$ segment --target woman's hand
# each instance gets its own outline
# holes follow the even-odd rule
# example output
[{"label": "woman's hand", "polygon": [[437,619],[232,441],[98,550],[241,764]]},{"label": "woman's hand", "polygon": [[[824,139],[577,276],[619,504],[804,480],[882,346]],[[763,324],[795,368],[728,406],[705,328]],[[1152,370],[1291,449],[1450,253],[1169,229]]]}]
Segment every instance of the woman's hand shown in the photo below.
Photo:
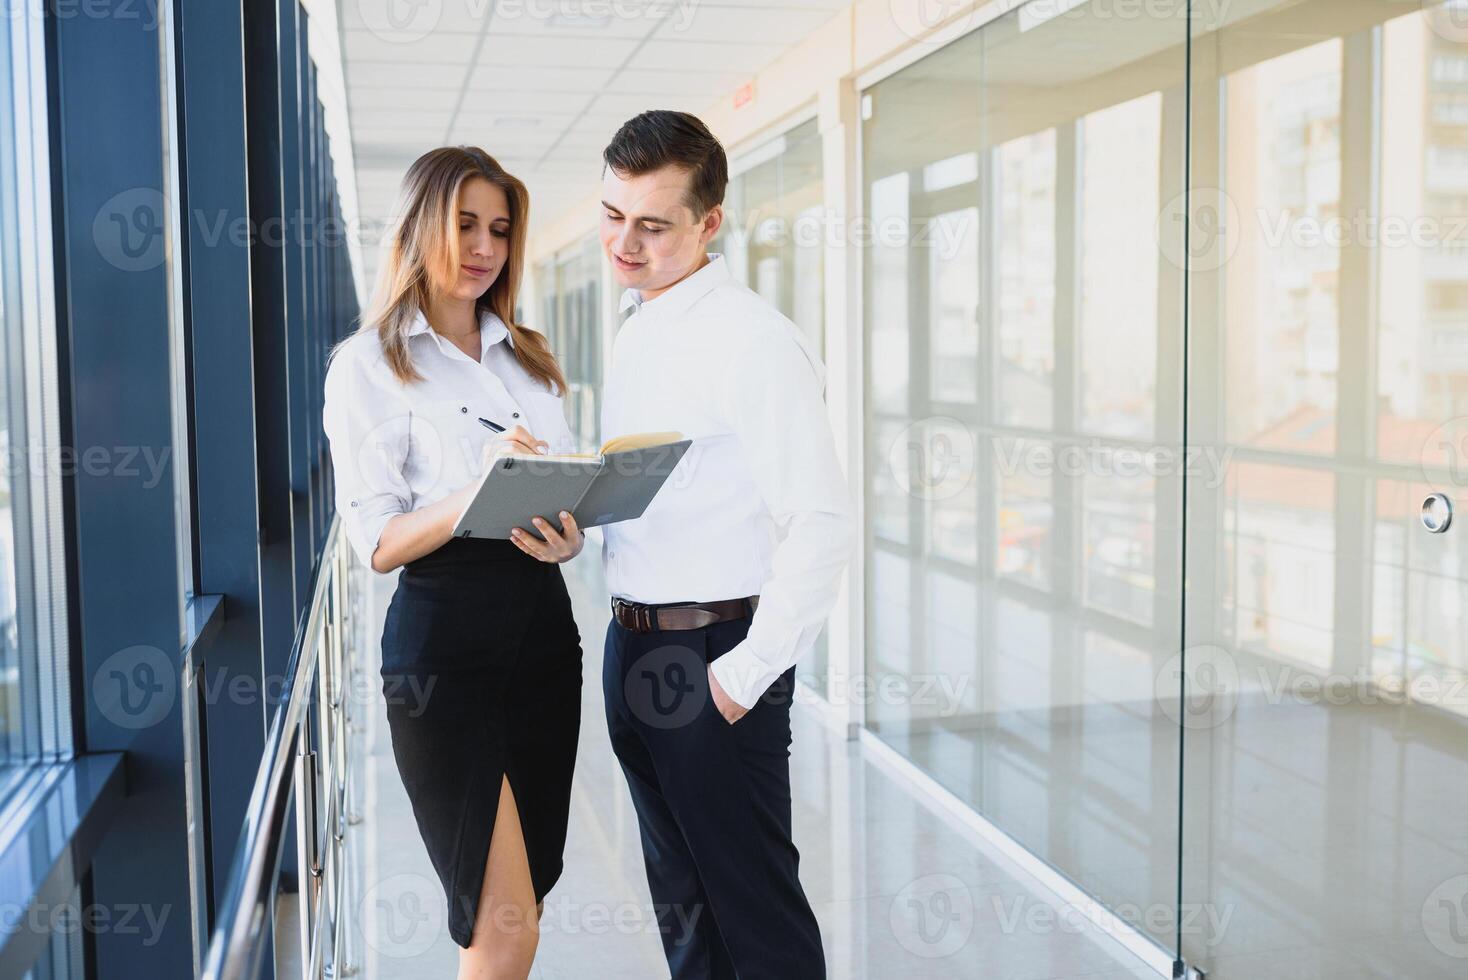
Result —
[{"label": "woman's hand", "polygon": [[498,436],[487,445],[487,454],[493,458],[508,453],[516,453],[534,455],[548,453],[548,443],[543,440],[538,440],[526,429],[522,425],[517,425]]},{"label": "woman's hand", "polygon": [[544,562],[562,563],[578,556],[584,544],[584,534],[569,513],[564,511],[559,514],[564,532],[558,533],[553,525],[538,516],[532,521],[544,541],[522,528],[511,529],[511,540],[524,552]]}]

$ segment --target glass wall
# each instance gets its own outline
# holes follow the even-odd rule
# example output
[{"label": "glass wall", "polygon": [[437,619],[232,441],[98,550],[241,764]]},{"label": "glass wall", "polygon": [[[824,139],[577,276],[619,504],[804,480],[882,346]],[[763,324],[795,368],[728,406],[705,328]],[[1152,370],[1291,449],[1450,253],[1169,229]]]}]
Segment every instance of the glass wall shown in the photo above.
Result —
[{"label": "glass wall", "polygon": [[[723,253],[733,276],[762,296],[804,331],[814,351],[823,351],[825,310],[823,261],[827,234],[821,138],[816,118],[812,118],[731,161],[731,175],[725,198],[725,219],[719,235],[709,244],[709,251]],[[800,679],[815,690],[826,693],[829,656],[827,635],[822,631],[813,650],[799,661],[797,668]]]},{"label": "glass wall", "polygon": [[1212,944],[1185,933],[1184,953],[1213,977],[1462,977],[1468,957],[1468,563],[1463,524],[1431,534],[1421,520],[1423,502],[1434,490],[1464,504],[1468,387],[1468,8],[1460,3],[1273,1],[1195,19],[1192,182],[1221,220],[1193,209],[1188,443],[1227,462],[1221,480],[1188,474],[1187,674],[1197,695],[1187,703],[1183,902],[1232,915]]},{"label": "glass wall", "polygon": [[866,706],[867,726],[914,764],[1158,944],[1216,979],[1461,976],[1468,956],[1468,643],[1468,522],[1445,520],[1468,476],[1468,7],[1460,2],[1285,0],[1117,3],[1025,5],[869,86],[862,94],[863,217],[873,242],[864,252],[866,672],[908,679]]},{"label": "glass wall", "polygon": [[821,350],[824,333],[824,294],[823,261],[825,236],[821,137],[814,117],[731,162],[731,175],[725,199],[725,219],[722,229],[708,249],[725,254],[732,274],[775,306],[805,331],[817,351]]},{"label": "glass wall", "polygon": [[602,256],[597,238],[593,234],[579,244],[563,250],[537,267],[537,280],[541,288],[542,323],[535,325],[544,331],[567,379],[568,390],[564,401],[569,427],[583,450],[591,451],[599,447],[600,403],[603,373],[601,287]]},{"label": "glass wall", "polygon": [[1138,916],[1137,925],[1169,948],[1177,879],[1178,731],[1154,702],[1154,678],[1178,647],[1178,490],[1144,465],[1152,449],[1178,439],[1182,268],[1159,255],[1156,232],[1163,204],[1182,189],[1186,23],[1181,0],[1164,16],[1136,22],[1085,7],[1043,24],[1017,10],[866,90],[862,137],[866,217],[874,236],[865,271],[868,538],[866,671],[910,678],[902,697],[880,697],[867,707],[867,723],[888,742],[1022,844],[1114,908],[1161,909],[1165,916]]}]

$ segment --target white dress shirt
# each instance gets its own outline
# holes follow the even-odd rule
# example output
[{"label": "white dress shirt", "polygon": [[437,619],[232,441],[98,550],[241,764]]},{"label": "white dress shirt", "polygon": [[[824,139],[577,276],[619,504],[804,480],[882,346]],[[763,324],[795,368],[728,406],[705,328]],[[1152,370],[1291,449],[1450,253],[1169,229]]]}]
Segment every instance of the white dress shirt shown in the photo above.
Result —
[{"label": "white dress shirt", "polygon": [[635,289],[623,294],[621,310],[633,309],[615,339],[602,413],[603,438],[638,432],[678,430],[694,443],[640,519],[605,526],[603,548],[609,590],[615,596],[642,603],[699,602],[759,595],[760,601],[746,640],[713,663],[715,677],[733,700],[748,708],[813,645],[833,605],[853,543],[850,500],[822,399],[824,369],[798,327],[750,289],[733,279],[721,254],[711,254],[707,265],[653,299],[644,301]]},{"label": "white dress shirt", "polygon": [[507,326],[493,313],[482,313],[478,362],[431,328],[420,311],[408,332],[411,360],[424,380],[404,386],[390,370],[375,331],[360,332],[345,341],[331,361],[325,380],[324,429],[329,441],[334,470],[336,507],[353,551],[369,566],[383,529],[393,516],[426,507],[479,478],[485,449],[498,434],[477,421],[482,417],[511,429],[518,424],[549,443],[552,453],[575,449],[560,398],[527,373],[518,362]]}]

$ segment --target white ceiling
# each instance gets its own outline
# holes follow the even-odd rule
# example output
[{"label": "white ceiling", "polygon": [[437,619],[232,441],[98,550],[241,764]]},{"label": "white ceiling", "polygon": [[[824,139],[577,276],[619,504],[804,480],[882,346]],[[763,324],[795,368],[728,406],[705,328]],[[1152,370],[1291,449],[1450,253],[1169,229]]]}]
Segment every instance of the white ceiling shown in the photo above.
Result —
[{"label": "white ceiling", "polygon": [[[599,180],[601,151],[621,122],[647,108],[702,111],[717,102],[849,4],[849,0],[338,0],[342,48],[361,217],[369,228],[388,219],[402,174],[417,155],[439,144],[470,144],[482,147],[528,184],[532,202],[532,230],[584,199]],[[369,276],[375,271],[376,249],[369,234],[362,256]]]}]

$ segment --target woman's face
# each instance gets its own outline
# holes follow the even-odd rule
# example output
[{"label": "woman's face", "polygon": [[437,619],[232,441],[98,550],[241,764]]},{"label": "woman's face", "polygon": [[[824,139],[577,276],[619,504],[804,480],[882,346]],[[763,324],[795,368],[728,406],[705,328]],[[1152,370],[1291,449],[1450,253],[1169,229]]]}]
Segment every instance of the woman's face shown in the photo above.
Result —
[{"label": "woman's face", "polygon": [[459,263],[456,279],[448,291],[453,298],[472,301],[483,295],[496,280],[508,258],[510,235],[510,216],[508,200],[504,190],[482,177],[474,176],[465,181],[461,187],[458,205]]}]

